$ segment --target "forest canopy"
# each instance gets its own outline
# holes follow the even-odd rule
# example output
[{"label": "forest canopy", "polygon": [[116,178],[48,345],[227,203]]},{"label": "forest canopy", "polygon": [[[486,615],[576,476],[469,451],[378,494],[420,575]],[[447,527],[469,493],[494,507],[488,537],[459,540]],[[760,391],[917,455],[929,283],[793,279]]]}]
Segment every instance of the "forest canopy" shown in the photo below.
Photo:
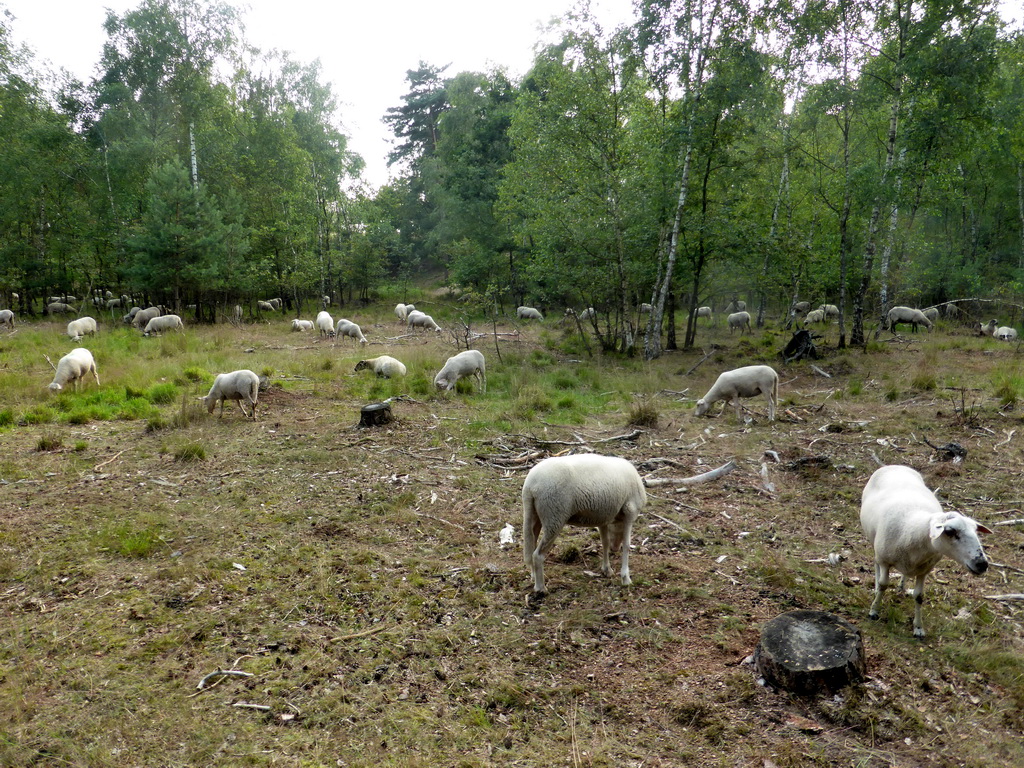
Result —
[{"label": "forest canopy", "polygon": [[456,73],[431,62],[409,62],[407,94],[382,117],[395,136],[392,182],[375,190],[361,179],[363,160],[349,150],[336,98],[318,63],[251,48],[237,7],[207,0],[143,0],[124,14],[108,11],[98,74],[91,82],[44,77],[30,54],[12,45],[12,18],[0,19],[0,293],[23,312],[39,311],[44,297],[104,290],[177,307],[195,303],[200,319],[212,320],[220,307],[272,294],[292,303],[328,293],[340,301],[373,298],[386,285],[404,286],[428,269],[489,313],[504,313],[523,303],[554,311],[595,307],[594,327],[603,348],[654,357],[673,344],[676,313],[686,313],[684,346],[692,344],[696,308],[742,298],[759,325],[768,313],[783,317],[797,298],[840,306],[840,345],[858,344],[892,304],[926,306],[970,295],[1024,302],[1024,37],[1003,25],[995,3],[954,0],[826,0],[811,3],[746,0],[635,0],[633,23],[604,31],[583,9],[561,20],[559,41],[538,50],[530,70],[518,79],[501,70]]}]

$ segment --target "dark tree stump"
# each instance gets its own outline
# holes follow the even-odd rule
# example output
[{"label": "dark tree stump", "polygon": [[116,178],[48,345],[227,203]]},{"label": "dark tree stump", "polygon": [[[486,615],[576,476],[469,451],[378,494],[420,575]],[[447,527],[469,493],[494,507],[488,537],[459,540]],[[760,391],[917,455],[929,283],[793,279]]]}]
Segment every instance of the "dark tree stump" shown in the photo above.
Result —
[{"label": "dark tree stump", "polygon": [[376,403],[365,406],[361,410],[359,427],[372,427],[385,425],[393,421],[393,414],[389,403]]},{"label": "dark tree stump", "polygon": [[817,352],[811,332],[806,330],[798,330],[793,336],[782,353],[785,363],[802,359],[804,357],[817,358]]},{"label": "dark tree stump", "polygon": [[806,694],[837,691],[846,686],[860,681],[866,674],[865,653],[859,629],[838,616],[820,611],[796,610],[777,616],[762,627],[761,640],[754,654],[755,669],[771,684],[795,693]]}]

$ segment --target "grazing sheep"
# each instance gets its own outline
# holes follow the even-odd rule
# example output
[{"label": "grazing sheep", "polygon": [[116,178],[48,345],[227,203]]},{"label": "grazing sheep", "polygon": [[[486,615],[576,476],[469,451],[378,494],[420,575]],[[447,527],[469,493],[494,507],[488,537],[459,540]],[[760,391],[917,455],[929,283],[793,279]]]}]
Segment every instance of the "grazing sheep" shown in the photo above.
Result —
[{"label": "grazing sheep", "polygon": [[406,366],[398,360],[392,357],[385,355],[357,362],[354,370],[357,372],[368,369],[373,370],[376,375],[381,378],[389,378],[397,376],[404,376],[408,373]]},{"label": "grazing sheep", "polygon": [[0,326],[7,325],[13,331],[15,327],[15,315],[13,311],[9,309],[0,310]]},{"label": "grazing sheep", "polygon": [[745,327],[748,333],[752,333],[750,322],[751,320],[749,313],[742,311],[727,315],[727,322],[731,335],[733,328],[738,328],[742,334]]},{"label": "grazing sheep", "polygon": [[283,302],[281,298],[273,298],[267,301],[273,308],[276,311],[280,310],[283,305]]},{"label": "grazing sheep", "polygon": [[57,301],[59,302],[52,302],[48,303],[45,310],[45,314],[65,314],[75,312],[74,308],[70,304]]},{"label": "grazing sheep", "polygon": [[157,306],[152,306],[137,312],[131,322],[132,326],[140,330],[144,329],[152,318],[161,316],[162,312],[161,308]]},{"label": "grazing sheep", "polygon": [[131,324],[134,319],[141,310],[141,308],[137,306],[132,306],[129,312],[122,317],[122,321],[126,324]]},{"label": "grazing sheep", "polygon": [[61,303],[72,304],[76,302],[77,298],[72,295],[66,295],[64,296],[52,296],[47,298],[47,303]]},{"label": "grazing sheep", "polygon": [[182,319],[177,314],[168,314],[155,317],[148,321],[143,332],[144,337],[156,333],[162,333],[166,331],[173,330],[184,331],[184,325]]},{"label": "grazing sheep", "polygon": [[525,479],[522,492],[523,510],[523,538],[524,560],[531,573],[535,594],[545,594],[544,560],[558,534],[566,524],[599,528],[602,544],[602,572],[606,577],[612,574],[610,558],[612,549],[621,549],[621,582],[625,587],[631,584],[628,561],[632,526],[647,500],[643,483],[635,467],[626,459],[592,454],[580,454],[545,459],[532,468]]},{"label": "grazing sheep", "polygon": [[409,317],[408,322],[411,328],[425,328],[429,330],[433,330],[438,333],[443,331],[436,323],[431,316],[422,313],[415,310]]},{"label": "grazing sheep", "polygon": [[938,307],[930,307],[923,310],[922,311],[925,316],[934,324],[937,320],[940,313]]},{"label": "grazing sheep", "polygon": [[725,310],[726,313],[735,313],[742,312],[746,310],[746,302],[741,300],[734,299],[727,306]]},{"label": "grazing sheep", "polygon": [[910,323],[914,332],[916,332],[919,325],[923,325],[931,331],[933,324],[920,310],[903,306],[894,306],[888,313],[886,320],[886,327],[895,334],[897,324],[902,323]]},{"label": "grazing sheep", "polygon": [[[226,373],[218,374],[208,394],[198,398],[207,407],[208,413],[212,413],[217,403],[220,402],[220,418],[223,417],[224,404],[226,400],[235,400],[244,416],[256,420],[256,410],[259,388],[259,377],[253,371],[246,369]],[[247,401],[251,406],[251,414],[247,414],[241,400]]]},{"label": "grazing sheep", "polygon": [[262,311],[272,312],[276,309],[272,303],[267,301],[261,300],[257,300],[257,305],[259,310]]},{"label": "grazing sheep", "polygon": [[123,306],[121,298],[112,298],[105,301],[104,306],[106,309],[110,309],[119,308]]},{"label": "grazing sheep", "polygon": [[336,330],[336,340],[346,336],[351,337],[362,344],[368,343],[360,328],[360,326],[346,319],[342,318],[337,321]]},{"label": "grazing sheep", "polygon": [[94,375],[97,385],[100,385],[95,361],[90,351],[84,348],[79,347],[66,354],[60,359],[56,368],[54,379],[49,386],[50,391],[60,391],[69,383],[73,383],[75,392],[78,391],[80,380],[90,373]]},{"label": "grazing sheep", "polygon": [[[579,321],[583,321],[592,319],[597,317],[596,310],[592,307],[589,307],[578,314]],[[578,315],[572,307],[566,309],[565,313],[565,317],[575,317]]]},{"label": "grazing sheep", "polygon": [[806,301],[801,301],[793,304],[792,315],[800,315],[804,314],[808,312],[810,308],[810,302]]},{"label": "grazing sheep", "polygon": [[839,318],[839,310],[836,305],[828,304],[822,304],[818,309],[822,311],[826,319],[835,318]]},{"label": "grazing sheep", "polygon": [[1014,328],[1007,326],[998,327],[998,321],[994,319],[987,324],[981,325],[980,330],[982,335],[991,335],[995,338],[1006,341],[1012,341],[1016,339],[1018,335]]},{"label": "grazing sheep", "polygon": [[94,318],[86,316],[69,322],[66,329],[67,335],[74,341],[79,341],[86,335],[91,335],[98,332],[97,322]]},{"label": "grazing sheep", "polygon": [[414,305],[400,303],[395,306],[394,311],[400,322],[405,323],[409,313],[415,310]]},{"label": "grazing sheep", "polygon": [[293,319],[291,323],[291,330],[294,332],[302,332],[314,330],[314,322],[307,320]]},{"label": "grazing sheep", "polygon": [[518,319],[530,319],[542,321],[544,319],[542,313],[538,310],[534,308],[526,306],[519,306],[516,311]]},{"label": "grazing sheep", "polygon": [[805,328],[808,324],[823,323],[827,322],[824,310],[817,309],[808,312],[804,318],[802,323]]},{"label": "grazing sheep", "polygon": [[449,391],[454,389],[458,380],[471,375],[477,377],[481,386],[481,392],[486,392],[486,376],[484,355],[476,350],[467,350],[449,358],[435,377],[434,382],[435,387]]},{"label": "grazing sheep", "polygon": [[964,565],[972,574],[981,575],[989,565],[977,532],[992,533],[988,528],[957,512],[943,512],[941,505],[918,472],[908,466],[888,465],[875,471],[863,490],[860,518],[864,533],[874,549],[875,563],[875,595],[869,613],[870,618],[877,619],[884,591],[888,586],[890,569],[895,568],[907,579],[914,578],[915,584],[912,592],[915,602],[913,633],[916,638],[925,638],[922,620],[923,588],[925,578],[944,555]]},{"label": "grazing sheep", "polygon": [[711,307],[703,306],[704,307],[699,307],[696,314],[696,318],[706,318],[713,323],[713,313]]},{"label": "grazing sheep", "polygon": [[720,400],[728,402],[734,406],[738,418],[741,418],[739,399],[763,394],[767,397],[769,421],[774,421],[778,402],[778,375],[774,369],[765,365],[754,365],[723,372],[705,395],[697,401],[695,416],[702,416],[707,413],[711,405]]},{"label": "grazing sheep", "polygon": [[333,319],[330,314],[325,310],[318,313],[315,321],[315,325],[319,332],[320,338],[334,338],[335,332]]}]

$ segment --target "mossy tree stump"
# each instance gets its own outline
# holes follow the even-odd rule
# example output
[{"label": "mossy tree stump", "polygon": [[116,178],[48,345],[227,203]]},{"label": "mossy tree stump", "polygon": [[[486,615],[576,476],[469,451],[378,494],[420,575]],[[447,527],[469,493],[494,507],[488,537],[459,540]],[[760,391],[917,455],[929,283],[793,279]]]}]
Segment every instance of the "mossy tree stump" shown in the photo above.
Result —
[{"label": "mossy tree stump", "polygon": [[372,427],[385,425],[393,421],[393,416],[390,403],[376,403],[365,406],[361,409],[359,427]]},{"label": "mossy tree stump", "polygon": [[863,679],[866,673],[865,653],[859,629],[840,617],[822,611],[796,610],[777,616],[762,627],[761,640],[754,654],[754,664],[759,673],[772,685],[798,694],[813,694],[821,692],[833,692]]}]

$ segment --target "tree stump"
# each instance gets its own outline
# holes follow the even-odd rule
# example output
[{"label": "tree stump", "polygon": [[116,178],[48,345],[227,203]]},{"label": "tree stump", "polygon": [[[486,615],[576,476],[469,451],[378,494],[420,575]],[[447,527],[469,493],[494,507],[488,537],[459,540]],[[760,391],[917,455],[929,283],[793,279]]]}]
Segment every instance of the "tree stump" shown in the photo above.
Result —
[{"label": "tree stump", "polygon": [[754,664],[759,673],[772,685],[798,694],[815,694],[823,691],[834,692],[846,686],[860,681],[866,674],[865,652],[859,629],[838,616],[820,611],[796,610],[777,616],[762,627],[761,640],[754,654]]},{"label": "tree stump", "polygon": [[817,358],[817,351],[813,341],[813,337],[810,331],[804,330],[798,330],[793,336],[783,352],[784,363],[800,360],[804,357]]},{"label": "tree stump", "polygon": [[361,410],[359,427],[372,427],[385,425],[393,421],[393,414],[389,403],[376,403],[365,406]]}]

